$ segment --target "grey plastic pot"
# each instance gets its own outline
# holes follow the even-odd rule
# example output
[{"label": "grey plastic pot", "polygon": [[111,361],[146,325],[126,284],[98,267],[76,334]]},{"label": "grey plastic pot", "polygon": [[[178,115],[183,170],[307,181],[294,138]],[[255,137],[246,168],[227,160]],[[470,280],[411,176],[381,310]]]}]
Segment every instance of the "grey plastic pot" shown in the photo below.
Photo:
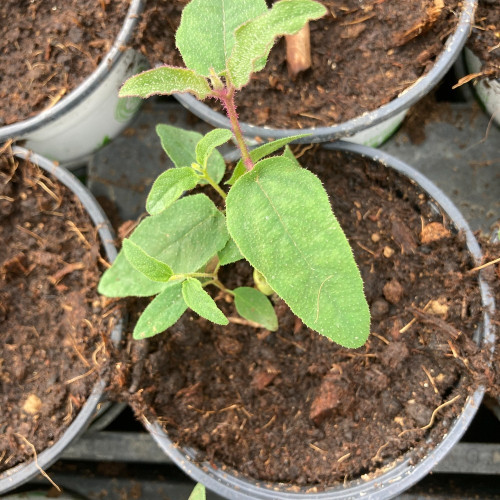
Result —
[{"label": "grey plastic pot", "polygon": [[[391,466],[384,466],[384,471],[374,478],[367,480],[359,479],[348,482],[344,485],[328,488],[320,492],[307,491],[307,488],[287,488],[284,484],[258,482],[232,471],[226,466],[215,466],[211,463],[200,463],[196,461],[196,452],[192,449],[178,447],[168,436],[157,421],[150,422],[144,421],[145,426],[161,449],[187,474],[194,480],[202,483],[209,489],[226,498],[234,500],[309,500],[372,499],[387,500],[405,491],[425,476],[450,450],[459,441],[474,417],[484,394],[484,388],[480,387],[466,401],[462,412],[452,424],[441,442],[415,465],[411,465],[409,454],[402,456]],[[481,251],[477,241],[464,218],[449,198],[427,178],[411,167],[390,155],[372,148],[347,142],[340,141],[324,147],[328,149],[348,152],[375,160],[385,168],[391,168],[403,174],[415,183],[437,203],[442,211],[448,215],[458,230],[464,231],[468,248],[474,261],[479,263],[481,259]],[[483,322],[476,335],[476,341],[493,348],[495,335],[491,319],[495,307],[493,295],[486,282],[479,278],[483,307]]]},{"label": "grey plastic pot", "polygon": [[[500,126],[500,79],[485,79],[472,82],[472,87],[476,96],[490,117]],[[464,61],[467,73],[479,73],[481,70],[482,62],[474,53],[467,48],[464,48]]]},{"label": "grey plastic pot", "polygon": [[25,141],[25,147],[29,149],[67,166],[79,165],[84,162],[88,155],[118,135],[127,125],[139,109],[141,102],[139,98],[118,99],[118,91],[123,82],[129,77],[147,68],[146,60],[141,54],[132,49],[124,50],[130,39],[144,5],[144,0],[132,0],[121,29],[112,47],[94,72],[66,97],[50,108],[31,118],[0,128],[0,143],[9,139]]},{"label": "grey plastic pot", "polygon": [[[456,30],[447,40],[443,49],[430,71],[401,93],[397,98],[375,110],[342,123],[326,127],[298,129],[276,129],[257,126],[247,123],[242,123],[241,127],[244,135],[249,138],[274,139],[300,134],[311,134],[297,143],[324,142],[341,139],[370,146],[379,146],[395,132],[410,107],[428,93],[442,78],[450,68],[458,57],[469,35],[477,0],[464,0]],[[222,128],[230,128],[230,121],[222,114],[215,111],[202,102],[198,101],[191,94],[175,94],[176,99],[197,116],[214,126]]]},{"label": "grey plastic pot", "polygon": [[[9,491],[25,483],[36,476],[39,472],[39,468],[45,470],[56,461],[66,447],[85,430],[95,417],[98,406],[104,399],[105,381],[101,379],[96,384],[87,400],[76,417],[63,434],[60,439],[51,446],[37,455],[37,461],[32,461],[14,466],[0,474],[0,495]],[[78,198],[89,215],[97,229],[106,258],[111,262],[115,259],[117,253],[114,244],[114,238],[111,226],[105,214],[93,196],[74,175],[62,167],[56,165],[49,160],[39,155],[31,153],[24,148],[14,147],[13,152],[16,157],[23,159],[28,159],[69,188]],[[117,345],[122,337],[122,321],[118,321],[110,336],[112,342]]]}]

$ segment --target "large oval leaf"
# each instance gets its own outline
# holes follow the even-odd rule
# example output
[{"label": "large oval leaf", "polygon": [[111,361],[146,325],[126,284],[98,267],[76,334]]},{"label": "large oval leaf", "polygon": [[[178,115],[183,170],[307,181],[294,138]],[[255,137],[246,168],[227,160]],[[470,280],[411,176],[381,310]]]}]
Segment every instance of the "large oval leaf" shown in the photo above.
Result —
[{"label": "large oval leaf", "polygon": [[241,177],[233,186],[226,199],[226,213],[228,230],[244,256],[265,277],[269,284],[289,305],[293,312],[303,320],[306,325],[342,345],[353,348],[361,346],[369,335],[370,319],[368,306],[364,297],[362,280],[346,238],[331,209],[328,197],[319,179],[312,173],[295,165],[288,158],[274,157],[262,161],[250,172]]}]

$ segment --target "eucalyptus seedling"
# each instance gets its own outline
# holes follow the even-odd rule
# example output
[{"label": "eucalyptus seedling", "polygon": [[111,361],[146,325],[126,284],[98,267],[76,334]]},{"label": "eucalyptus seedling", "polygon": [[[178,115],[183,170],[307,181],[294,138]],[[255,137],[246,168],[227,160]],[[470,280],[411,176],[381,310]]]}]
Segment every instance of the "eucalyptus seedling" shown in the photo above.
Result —
[{"label": "eucalyptus seedling", "polygon": [[[216,287],[233,296],[236,309],[241,316],[270,330],[279,328],[276,315],[266,292],[275,291],[308,327],[344,346],[353,348],[361,346],[369,335],[370,319],[361,277],[347,240],[331,209],[327,193],[316,176],[299,165],[287,146],[283,154],[276,153],[299,136],[276,140],[249,151],[241,131],[234,101],[234,94],[248,83],[253,72],[262,70],[276,37],[297,33],[307,22],[325,15],[325,7],[311,0],[281,0],[268,9],[265,0],[192,0],[184,9],[175,42],[187,67],[163,66],[137,75],[126,81],[120,91],[120,96],[168,95],[177,92],[189,92],[201,100],[213,98],[222,102],[233,130],[216,129],[204,135],[159,124],[157,130],[162,146],[175,165],[155,180],[145,205],[149,214],[123,243],[123,247],[111,268],[104,273],[99,286],[100,292],[110,297],[155,296],[140,317],[134,332],[135,339],[149,337],[165,330],[176,322],[187,308],[217,324],[227,324],[228,320],[207,291],[207,287]],[[243,287],[230,290],[218,279],[219,268],[245,258],[257,272],[259,288]],[[232,139],[236,141],[242,156],[227,182],[221,186],[226,166],[217,148]],[[208,184],[219,194],[225,209],[221,210],[204,194],[182,195],[200,184]]]}]

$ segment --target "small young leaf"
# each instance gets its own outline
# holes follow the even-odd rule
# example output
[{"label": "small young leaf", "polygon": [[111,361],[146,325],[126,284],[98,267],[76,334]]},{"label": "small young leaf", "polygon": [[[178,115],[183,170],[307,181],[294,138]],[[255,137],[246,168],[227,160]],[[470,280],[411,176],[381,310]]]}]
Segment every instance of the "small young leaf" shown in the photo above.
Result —
[{"label": "small young leaf", "polygon": [[163,282],[167,282],[173,274],[172,269],[165,263],[160,261],[149,255],[135,243],[129,239],[124,239],[122,245],[125,256],[134,269],[138,271],[152,281]]},{"label": "small young leaf", "polygon": [[182,296],[182,283],[178,281],[174,281],[167,284],[166,288],[152,300],[141,315],[134,329],[133,336],[137,340],[151,337],[166,330],[166,329],[175,324],[187,308],[187,306]]},{"label": "small young leaf", "polygon": [[196,146],[196,159],[199,165],[205,168],[205,167],[210,156],[213,152],[215,148],[225,143],[231,139],[233,135],[231,131],[227,129],[214,129],[208,133],[200,140]]},{"label": "small young leaf", "polygon": [[180,24],[176,34],[176,44],[187,67],[206,77],[210,76],[211,67],[218,75],[226,70],[226,62],[234,44],[234,32],[236,28],[247,21],[256,17],[266,12],[267,8],[265,0],[241,0],[237,1],[231,0],[192,0],[183,10]]},{"label": "small young leaf", "polygon": [[228,242],[223,249],[218,252],[219,264],[222,266],[241,260],[243,257],[240,252],[233,239],[229,238]]},{"label": "small young leaf", "polygon": [[[175,273],[185,273],[196,272],[225,246],[229,237],[226,227],[225,217],[205,195],[197,194],[180,199],[158,215],[146,217],[130,236],[130,240],[143,248],[146,253],[163,262],[167,262]],[[111,268],[107,269],[103,275],[99,284],[99,292],[109,297],[150,296],[161,292],[165,287],[165,283],[153,282],[134,269],[127,260],[123,251],[120,251]]]},{"label": "small young leaf", "polygon": [[206,493],[204,485],[200,483],[197,483],[195,487],[192,491],[190,495],[188,500],[206,500]]},{"label": "small young leaf", "polygon": [[267,57],[276,38],[283,35],[297,33],[309,20],[318,19],[327,13],[326,8],[319,3],[312,0],[281,0],[273,5],[273,8],[262,15],[240,26],[235,33],[235,43],[228,62],[229,79],[234,86],[239,89],[248,83],[251,73],[262,70],[264,61]]},{"label": "small young leaf", "polygon": [[301,168],[301,166],[300,164],[293,153],[290,147],[288,146],[286,146],[284,152],[282,156],[288,159],[297,167]]},{"label": "small young leaf", "polygon": [[147,198],[146,205],[146,209],[152,216],[160,213],[167,208],[173,203],[186,191],[194,188],[197,184],[199,180],[198,176],[191,167],[182,167],[169,169],[162,173],[155,181]]},{"label": "small young leaf", "polygon": [[[299,135],[291,136],[266,143],[250,151],[250,156],[253,163],[255,163],[293,141],[302,138],[309,136],[311,134],[301,134]],[[243,162],[243,160],[239,160],[230,179],[225,183],[232,186],[240,176],[246,172]]]},{"label": "small young leaf", "polygon": [[[161,124],[156,126],[156,132],[160,139],[163,148],[176,167],[184,167],[189,166],[197,161],[196,156],[196,145],[203,139],[203,135],[197,132],[182,129],[165,124]],[[220,183],[225,171],[225,161],[221,154],[215,150],[208,160],[207,169],[210,176],[216,183]]]},{"label": "small young leaf", "polygon": [[268,298],[257,289],[249,287],[240,287],[233,290],[235,298],[235,305],[238,313],[244,318],[259,324],[271,331],[276,331],[278,328],[278,322],[276,314],[272,305]]},{"label": "small young leaf", "polygon": [[163,66],[140,73],[130,78],[124,83],[119,92],[119,97],[138,97],[145,98],[155,95],[168,95],[179,92],[188,92],[195,95],[200,100],[205,99],[212,91],[206,78],[197,74],[193,71],[185,68],[180,68],[167,66]]},{"label": "small young leaf", "polygon": [[240,178],[230,190],[226,200],[227,227],[232,237],[249,263],[262,273],[273,290],[287,302],[293,312],[303,320],[306,325],[343,346],[352,348],[361,347],[368,337],[370,329],[370,317],[369,310],[363,291],[363,283],[348,242],[338,222],[333,215],[327,194],[318,178],[310,172],[297,166],[285,157],[273,157],[261,161],[249,172]]},{"label": "small young leaf", "polygon": [[207,292],[203,288],[199,280],[192,278],[187,278],[182,285],[182,294],[187,305],[194,311],[201,316],[216,324],[224,325],[228,325],[228,320]]}]

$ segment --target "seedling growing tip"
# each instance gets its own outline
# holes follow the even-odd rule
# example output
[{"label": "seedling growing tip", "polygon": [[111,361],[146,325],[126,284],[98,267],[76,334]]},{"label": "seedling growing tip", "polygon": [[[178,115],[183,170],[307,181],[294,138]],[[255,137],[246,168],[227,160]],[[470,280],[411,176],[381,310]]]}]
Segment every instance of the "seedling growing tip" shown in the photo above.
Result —
[{"label": "seedling growing tip", "polygon": [[[113,265],[102,277],[98,290],[106,296],[155,296],[138,321],[134,333],[135,338],[150,337],[172,326],[188,307],[214,323],[227,324],[228,320],[205,288],[213,286],[232,296],[238,313],[251,322],[273,331],[279,328],[271,301],[261,290],[278,294],[307,326],[341,345],[354,348],[363,345],[369,334],[370,319],[360,274],[345,236],[332,211],[327,194],[318,178],[298,164],[287,144],[302,136],[287,137],[249,150],[242,135],[234,102],[234,94],[248,83],[252,73],[262,70],[276,37],[298,33],[306,23],[325,15],[325,8],[313,0],[281,0],[268,9],[265,0],[192,0],[184,9],[175,41],[187,68],[164,66],[134,76],[121,87],[120,96],[168,95],[177,92],[190,92],[199,99],[214,98],[222,102],[233,130],[216,129],[204,135],[161,124],[156,128],[163,148],[176,166],[160,175],[153,186],[145,204],[150,216],[143,220],[127,240]],[[218,278],[219,268],[245,258],[257,272],[259,288],[241,287],[229,291]],[[226,166],[217,148],[234,138],[242,156],[224,189],[221,185]],[[223,212],[204,194],[181,196],[200,184],[208,184],[219,194],[226,207]],[[271,157],[284,147],[284,154]]]}]

